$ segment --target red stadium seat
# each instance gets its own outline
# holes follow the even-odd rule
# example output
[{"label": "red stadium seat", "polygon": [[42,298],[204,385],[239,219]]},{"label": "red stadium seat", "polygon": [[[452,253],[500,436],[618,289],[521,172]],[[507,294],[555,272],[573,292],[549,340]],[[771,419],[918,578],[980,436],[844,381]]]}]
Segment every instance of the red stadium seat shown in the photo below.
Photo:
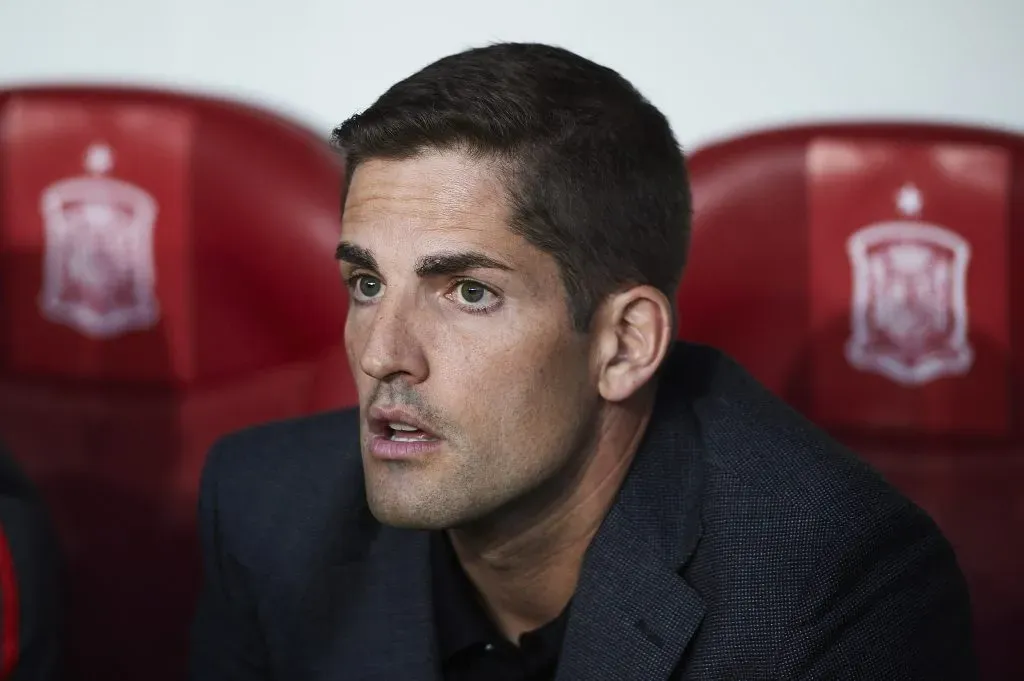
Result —
[{"label": "red stadium seat", "polygon": [[690,160],[696,206],[692,255],[679,300],[682,337],[719,346],[737,358],[779,395],[853,448],[932,514],[954,545],[971,587],[976,617],[976,643],[984,679],[1024,679],[1024,403],[1024,256],[1024,136],[964,127],[904,124],[833,124],[762,132],[699,149]]},{"label": "red stadium seat", "polygon": [[[320,138],[271,114],[242,105],[173,93],[127,89],[57,87],[0,91],[0,435],[42,491],[54,517],[69,571],[69,679],[180,679],[199,575],[194,517],[198,477],[207,448],[221,434],[247,425],[356,401],[340,354],[346,300],[332,254],[338,234],[340,166]],[[323,377],[325,365],[339,378]]]}]

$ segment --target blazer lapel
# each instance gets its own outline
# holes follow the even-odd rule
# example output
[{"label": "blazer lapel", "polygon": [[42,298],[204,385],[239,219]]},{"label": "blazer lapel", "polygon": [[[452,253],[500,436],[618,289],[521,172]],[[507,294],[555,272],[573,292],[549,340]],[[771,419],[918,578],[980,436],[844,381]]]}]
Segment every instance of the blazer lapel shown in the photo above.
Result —
[{"label": "blazer lapel", "polygon": [[556,680],[571,681],[600,678],[621,681],[661,681],[668,678],[678,666],[706,611],[702,599],[679,574],[693,554],[701,536],[702,449],[689,400],[672,390],[680,379],[668,374],[664,379],[654,414],[627,480],[586,554],[571,609]]},{"label": "blazer lapel", "polygon": [[677,665],[704,614],[704,605],[697,593],[666,565],[663,558],[645,542],[639,528],[618,509],[612,509],[602,531],[607,539],[616,543],[615,551],[599,549],[590,554],[571,606],[569,623],[559,665],[557,681],[572,681],[601,678],[622,681],[658,681],[668,678]]},{"label": "blazer lapel", "polygon": [[337,681],[341,679],[356,681],[439,681],[431,588],[428,534],[420,532],[383,527],[368,519],[375,533],[366,554],[329,565],[316,587],[309,589],[306,609],[307,636],[297,644],[297,666],[306,672],[295,677],[319,681]]}]

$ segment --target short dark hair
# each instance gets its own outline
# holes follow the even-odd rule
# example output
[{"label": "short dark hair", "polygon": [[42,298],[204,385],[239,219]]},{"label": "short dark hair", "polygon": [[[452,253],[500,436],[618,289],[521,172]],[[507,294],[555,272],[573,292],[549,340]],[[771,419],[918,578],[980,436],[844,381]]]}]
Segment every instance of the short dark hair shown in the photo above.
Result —
[{"label": "short dark hair", "polygon": [[442,58],[390,88],[371,106],[334,129],[331,142],[344,155],[349,180],[361,162],[372,158],[407,159],[427,150],[455,149],[498,161],[512,209],[510,228],[553,256],[559,264],[575,329],[586,330],[601,299],[626,285],[654,285],[673,301],[688,252],[692,201],[683,155],[665,116],[618,73],[562,48],[540,44],[499,43]]}]

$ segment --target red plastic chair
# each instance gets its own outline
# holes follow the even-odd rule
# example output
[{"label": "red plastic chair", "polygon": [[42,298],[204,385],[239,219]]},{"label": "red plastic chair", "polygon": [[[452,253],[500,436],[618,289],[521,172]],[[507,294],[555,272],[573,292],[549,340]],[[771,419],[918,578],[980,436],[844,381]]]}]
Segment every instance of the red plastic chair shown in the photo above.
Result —
[{"label": "red plastic chair", "polygon": [[690,160],[696,205],[692,255],[679,300],[682,337],[715,345],[731,353],[780,396],[852,447],[932,514],[953,544],[969,581],[976,615],[976,645],[985,679],[1024,679],[1024,373],[1024,174],[1024,136],[975,128],[908,124],[833,124],[762,132],[699,149]]},{"label": "red plastic chair", "polygon": [[78,87],[25,89],[0,93],[0,434],[41,490],[53,514],[69,571],[69,679],[182,679],[187,637],[199,579],[194,514],[198,478],[207,449],[220,434],[254,423],[306,413],[313,408],[355,402],[341,353],[346,296],[331,254],[338,236],[340,165],[320,138],[269,113],[238,104],[166,92]]}]

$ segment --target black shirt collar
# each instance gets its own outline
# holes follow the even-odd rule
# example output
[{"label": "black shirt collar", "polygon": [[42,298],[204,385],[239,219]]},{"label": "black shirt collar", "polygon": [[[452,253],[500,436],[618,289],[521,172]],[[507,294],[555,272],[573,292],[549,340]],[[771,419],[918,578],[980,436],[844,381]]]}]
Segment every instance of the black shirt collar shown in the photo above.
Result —
[{"label": "black shirt collar", "polygon": [[[443,663],[464,652],[509,644],[485,612],[476,590],[465,573],[445,532],[434,532],[431,539],[431,562],[435,625],[440,656]],[[519,637],[523,649],[544,657],[558,657],[568,617],[568,606],[558,618],[536,630]]]},{"label": "black shirt collar", "polygon": [[445,532],[434,532],[431,539],[431,560],[435,626],[441,659],[446,660],[464,650],[477,646],[483,646],[496,640],[500,635],[496,627],[486,615],[478,600],[475,589],[463,570]]}]

